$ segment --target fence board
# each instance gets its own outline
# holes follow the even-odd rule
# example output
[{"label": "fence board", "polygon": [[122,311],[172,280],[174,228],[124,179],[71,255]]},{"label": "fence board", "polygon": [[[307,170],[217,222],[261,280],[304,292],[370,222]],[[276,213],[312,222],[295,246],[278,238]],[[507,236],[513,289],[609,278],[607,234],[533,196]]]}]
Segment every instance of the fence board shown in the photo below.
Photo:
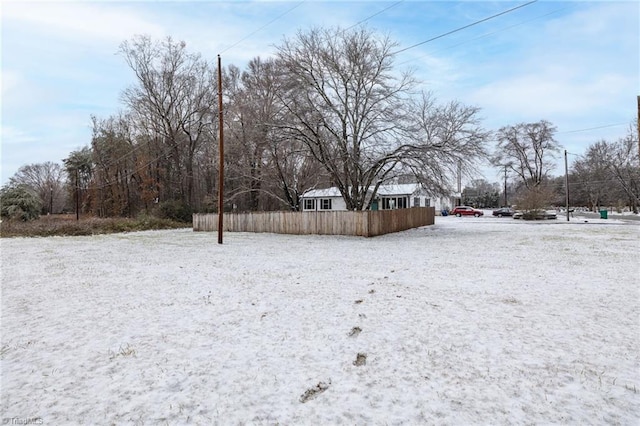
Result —
[{"label": "fence board", "polygon": [[[435,207],[414,207],[406,209],[370,211],[339,211],[317,212],[286,212],[282,211],[274,212],[226,213],[223,219],[223,231],[232,232],[245,232],[295,234],[348,235],[369,237],[386,234],[423,226],[433,225],[435,221]],[[209,232],[217,231],[218,214],[193,214],[193,230]]]}]

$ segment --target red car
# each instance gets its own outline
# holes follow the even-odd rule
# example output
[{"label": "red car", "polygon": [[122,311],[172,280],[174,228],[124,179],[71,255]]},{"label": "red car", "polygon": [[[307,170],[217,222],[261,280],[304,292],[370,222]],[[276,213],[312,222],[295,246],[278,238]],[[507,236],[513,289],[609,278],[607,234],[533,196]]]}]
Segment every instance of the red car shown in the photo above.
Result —
[{"label": "red car", "polygon": [[464,216],[472,216],[477,217],[482,216],[484,215],[483,211],[467,206],[457,206],[452,210],[451,214],[457,216],[457,217]]}]

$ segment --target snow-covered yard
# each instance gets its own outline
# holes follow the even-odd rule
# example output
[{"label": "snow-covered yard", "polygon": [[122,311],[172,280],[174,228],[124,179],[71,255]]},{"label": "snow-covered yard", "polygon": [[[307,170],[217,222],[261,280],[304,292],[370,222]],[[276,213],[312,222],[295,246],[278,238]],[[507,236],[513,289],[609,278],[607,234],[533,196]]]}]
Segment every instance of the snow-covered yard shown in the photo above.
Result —
[{"label": "snow-covered yard", "polygon": [[88,237],[2,240],[1,358],[2,394],[0,413],[12,424],[21,419],[40,419],[43,424],[411,424],[637,424],[640,414],[640,270],[638,264],[640,228],[637,223],[607,220],[526,222],[484,216],[480,218],[438,217],[434,226],[373,238],[226,233],[224,245],[218,245],[216,234],[176,230]]}]

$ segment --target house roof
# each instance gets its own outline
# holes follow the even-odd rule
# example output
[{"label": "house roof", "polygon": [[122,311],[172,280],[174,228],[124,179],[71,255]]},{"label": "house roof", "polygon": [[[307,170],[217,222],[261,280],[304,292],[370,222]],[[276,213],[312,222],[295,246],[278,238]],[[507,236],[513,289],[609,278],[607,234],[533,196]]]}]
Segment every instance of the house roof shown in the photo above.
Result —
[{"label": "house roof", "polygon": [[410,195],[421,190],[422,188],[420,184],[415,183],[411,184],[403,184],[381,185],[376,193],[381,196],[406,195]]},{"label": "house roof", "polygon": [[342,197],[337,187],[330,187],[332,188],[320,189],[313,189],[305,192],[302,196],[304,198],[323,198]]},{"label": "house roof", "polygon": [[[415,184],[403,184],[381,185],[376,193],[380,196],[387,196],[410,195],[422,189],[420,184],[413,183]],[[302,195],[303,198],[321,198],[342,197],[337,187],[332,187],[330,188],[309,190]]]}]

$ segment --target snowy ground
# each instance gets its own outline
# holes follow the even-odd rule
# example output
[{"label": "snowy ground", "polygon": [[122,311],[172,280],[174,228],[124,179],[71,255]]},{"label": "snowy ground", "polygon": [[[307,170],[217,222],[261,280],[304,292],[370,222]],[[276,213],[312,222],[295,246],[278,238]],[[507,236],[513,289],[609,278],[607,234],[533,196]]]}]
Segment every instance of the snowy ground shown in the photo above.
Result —
[{"label": "snowy ground", "polygon": [[373,238],[226,233],[224,244],[218,246],[216,234],[176,230],[87,237],[28,239],[2,239],[1,366],[2,380],[0,414],[12,424],[21,419],[41,419],[42,424],[356,424],[637,424],[640,414],[640,357],[639,222],[579,218],[531,223],[487,216],[480,218],[438,217],[434,226]]}]

